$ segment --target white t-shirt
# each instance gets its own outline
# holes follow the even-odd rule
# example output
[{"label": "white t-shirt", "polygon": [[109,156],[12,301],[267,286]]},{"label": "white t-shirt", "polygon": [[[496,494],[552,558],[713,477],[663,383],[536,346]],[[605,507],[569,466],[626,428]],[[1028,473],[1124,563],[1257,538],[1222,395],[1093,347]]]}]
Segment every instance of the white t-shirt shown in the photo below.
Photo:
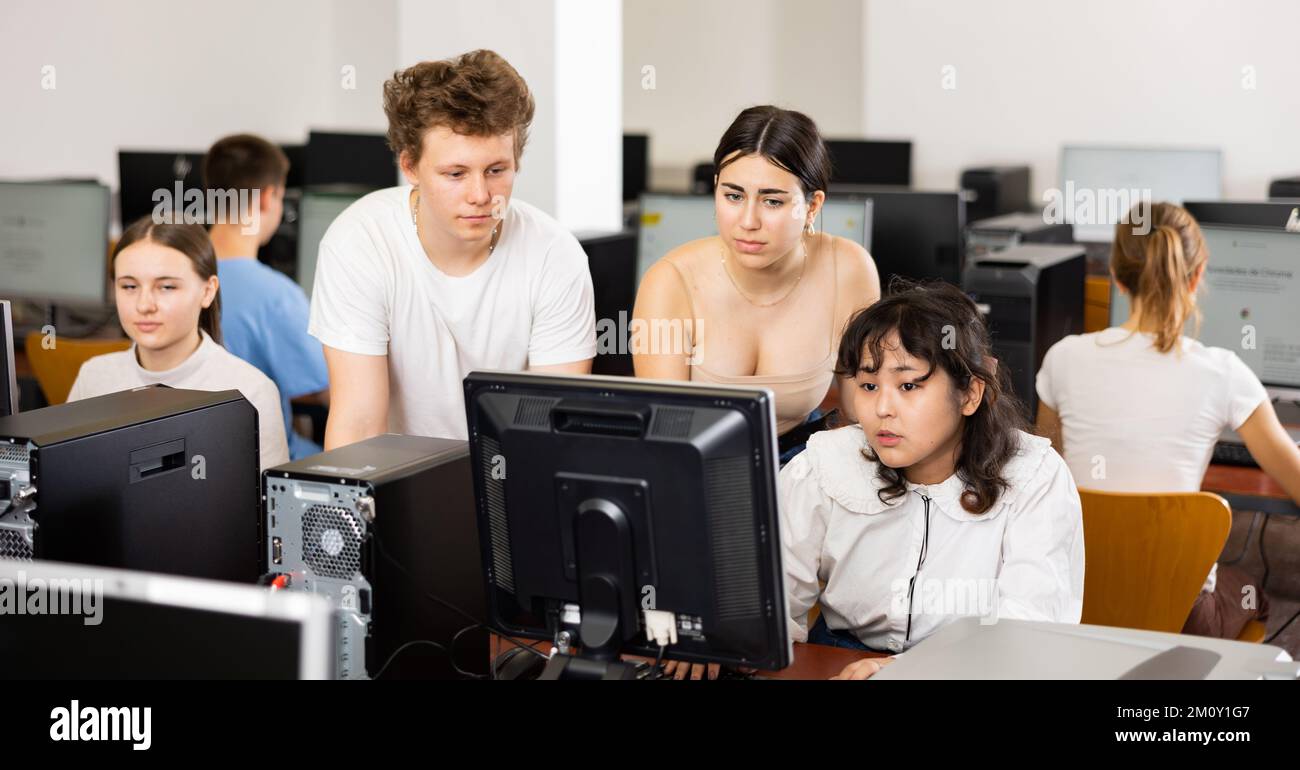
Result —
[{"label": "white t-shirt", "polygon": [[1095,333],[1067,336],[1050,348],[1037,375],[1036,388],[1041,401],[1060,415],[1065,459],[1079,487],[1114,492],[1199,492],[1216,440],[1225,428],[1238,428],[1268,396],[1258,377],[1229,349],[1207,347],[1194,339],[1182,337],[1182,357],[1158,352],[1153,346],[1154,335],[1113,327]]},{"label": "white t-shirt", "polygon": [[594,294],[586,256],[575,237],[542,211],[516,198],[507,207],[498,244],[486,261],[469,276],[453,277],[438,270],[427,257],[417,235],[409,207],[410,186],[372,192],[346,209],[330,226],[321,242],[311,305],[309,333],[327,346],[350,353],[389,356],[389,430],[396,433],[463,439],[467,436],[462,380],[473,369],[521,370],[594,358],[596,352]]},{"label": "white t-shirt", "polygon": [[260,448],[260,465],[262,470],[286,463],[289,457],[278,389],[270,379],[255,367],[232,354],[214,341],[204,332],[200,331],[203,339],[198,349],[180,365],[168,371],[157,372],[146,370],[137,361],[135,344],[128,350],[96,356],[83,363],[68,397],[68,401],[75,401],[159,383],[174,388],[208,391],[238,390],[257,410]]}]

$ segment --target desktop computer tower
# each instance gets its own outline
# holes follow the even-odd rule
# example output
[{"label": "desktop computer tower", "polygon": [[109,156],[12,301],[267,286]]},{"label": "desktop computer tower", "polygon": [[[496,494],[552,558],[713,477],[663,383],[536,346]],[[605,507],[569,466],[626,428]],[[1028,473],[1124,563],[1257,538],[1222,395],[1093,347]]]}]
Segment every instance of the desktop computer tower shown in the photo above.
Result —
[{"label": "desktop computer tower", "polygon": [[967,169],[960,176],[959,187],[967,193],[967,221],[974,222],[1004,214],[1029,210],[1030,180],[1030,166],[992,166]]},{"label": "desktop computer tower", "polygon": [[[336,671],[342,680],[375,677],[402,645],[417,640],[433,641],[453,653],[460,669],[485,675],[489,658],[487,629],[464,630],[487,618],[469,451],[465,441],[385,434],[267,470],[263,475],[264,552],[268,581],[284,590],[311,592],[325,597],[334,609],[336,624]],[[391,659],[384,678],[449,679],[457,676],[447,653],[420,644]]]},{"label": "desktop computer tower", "polygon": [[637,271],[638,233],[634,230],[625,230],[618,232],[595,234],[576,234],[588,260],[593,286],[595,311],[597,323],[597,355],[593,363],[592,374],[633,376],[633,362],[630,347],[630,324],[635,302],[638,276]]},{"label": "desktop computer tower", "polygon": [[980,307],[990,330],[994,355],[1009,374],[1015,393],[1027,408],[1026,417],[1032,421],[1037,411],[1035,379],[1047,350],[1066,335],[1083,333],[1085,270],[1085,248],[1078,245],[1024,244],[971,260],[964,273],[963,288]]},{"label": "desktop computer tower", "polygon": [[0,418],[0,559],[39,559],[254,584],[259,576],[259,452],[257,411],[238,391],[207,392],[148,386]]}]

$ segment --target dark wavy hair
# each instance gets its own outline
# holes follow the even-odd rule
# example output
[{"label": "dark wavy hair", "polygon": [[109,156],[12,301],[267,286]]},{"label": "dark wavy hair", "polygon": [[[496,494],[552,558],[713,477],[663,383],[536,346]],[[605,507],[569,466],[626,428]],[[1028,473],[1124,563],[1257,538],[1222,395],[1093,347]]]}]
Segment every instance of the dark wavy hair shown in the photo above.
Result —
[{"label": "dark wavy hair", "polygon": [[721,138],[713,158],[715,179],[725,167],[742,157],[756,154],[794,175],[799,181],[805,196],[809,198],[816,192],[828,190],[832,171],[832,162],[827,148],[814,121],[805,114],[769,105],[749,107],[738,115]]},{"label": "dark wavy hair", "polygon": [[[890,283],[888,296],[855,314],[847,324],[840,343],[835,371],[839,377],[854,378],[867,352],[877,372],[884,359],[882,348],[886,338],[895,331],[905,352],[928,363],[930,376],[938,366],[948,373],[958,394],[966,390],[974,378],[984,381],[984,396],[974,414],[963,418],[956,472],[965,488],[961,496],[961,506],[973,515],[987,512],[1009,485],[1001,473],[1018,448],[1018,431],[1028,427],[1023,408],[1012,389],[1006,366],[998,366],[992,355],[989,332],[974,302],[958,288],[945,282],[915,283],[896,277]],[[877,495],[886,504],[908,493],[901,471],[883,464],[868,445],[862,454],[877,466],[877,476],[887,483]]]}]

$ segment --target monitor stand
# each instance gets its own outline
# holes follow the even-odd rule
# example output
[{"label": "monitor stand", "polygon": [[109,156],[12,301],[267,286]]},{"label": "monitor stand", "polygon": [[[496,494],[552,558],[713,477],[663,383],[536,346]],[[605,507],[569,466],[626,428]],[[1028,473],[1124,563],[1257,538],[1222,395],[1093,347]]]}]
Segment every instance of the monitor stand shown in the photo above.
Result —
[{"label": "monitor stand", "polygon": [[[576,561],[581,611],[578,640],[582,651],[579,655],[555,654],[548,662],[539,680],[620,680],[635,679],[637,666],[621,660],[619,656],[624,640],[636,632],[637,607],[634,588],[632,531],[624,510],[614,501],[599,495],[598,489],[603,480],[564,479],[561,495],[577,491],[582,501],[576,505],[575,540]],[[596,492],[589,498],[582,492]]]}]

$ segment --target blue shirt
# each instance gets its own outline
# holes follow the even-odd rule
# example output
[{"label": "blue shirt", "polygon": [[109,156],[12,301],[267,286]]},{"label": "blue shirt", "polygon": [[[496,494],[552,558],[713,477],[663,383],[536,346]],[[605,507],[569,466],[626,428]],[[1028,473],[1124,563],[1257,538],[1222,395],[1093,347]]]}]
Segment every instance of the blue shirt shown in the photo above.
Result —
[{"label": "blue shirt", "polygon": [[279,390],[291,458],[295,460],[322,452],[321,446],[293,432],[290,399],[328,389],[328,376],[321,343],[308,335],[309,303],[302,289],[288,277],[254,259],[224,259],[217,262],[222,307],[221,326],[225,349],[256,367],[273,380]]}]

